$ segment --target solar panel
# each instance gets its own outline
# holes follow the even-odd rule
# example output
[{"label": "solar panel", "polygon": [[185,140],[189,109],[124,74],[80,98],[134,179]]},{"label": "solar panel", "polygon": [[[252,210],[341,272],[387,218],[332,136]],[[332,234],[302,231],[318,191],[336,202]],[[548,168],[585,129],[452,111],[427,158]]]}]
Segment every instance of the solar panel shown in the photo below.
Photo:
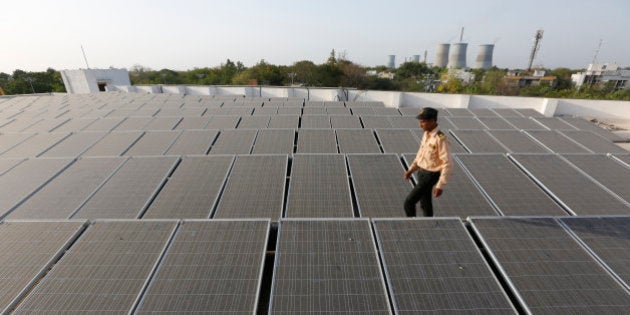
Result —
[{"label": "solar panel", "polygon": [[[116,126],[113,130],[118,131],[143,130],[146,125],[154,118],[152,117],[127,117],[123,122]],[[123,118],[126,116],[122,116]]]},{"label": "solar panel", "polygon": [[297,149],[296,153],[336,153],[338,152],[335,134],[335,131],[331,129],[298,129]]},{"label": "solar panel", "polygon": [[42,134],[37,134],[21,142],[2,154],[2,158],[17,158],[34,157],[39,155],[70,135],[67,133],[40,133]]},{"label": "solar panel", "polygon": [[67,313],[112,312],[127,313],[132,309],[142,290],[149,278],[175,229],[176,223],[172,222],[132,221],[105,221],[92,224],[71,248],[17,308],[17,313]]},{"label": "solar panel", "polygon": [[326,107],[326,113],[329,115],[352,115],[352,114],[349,108],[341,107]]},{"label": "solar panel", "polygon": [[339,145],[339,151],[342,153],[381,153],[380,147],[376,140],[373,130],[369,129],[336,129],[337,140]]},{"label": "solar panel", "polygon": [[516,153],[550,153],[550,151],[541,145],[526,134],[522,131],[518,130],[489,130],[488,133],[497,140],[511,152]]},{"label": "solar panel", "polygon": [[170,218],[208,218],[217,201],[234,159],[234,156],[197,156],[195,157],[183,157],[181,162],[173,173],[148,209],[142,218],[159,218],[163,219]]},{"label": "solar panel", "polygon": [[420,108],[412,107],[400,107],[398,109],[402,116],[412,116],[414,117],[418,115]]},{"label": "solar panel", "polygon": [[380,106],[376,107],[372,107],[374,111],[374,115],[381,116],[399,116],[401,115],[397,108],[391,107],[383,107]]},{"label": "solar panel", "polygon": [[374,110],[373,108],[364,106],[356,106],[353,105],[349,106],[353,115],[358,116],[373,116],[375,115]]},{"label": "solar panel", "polygon": [[256,129],[267,128],[270,120],[270,116],[264,116],[261,115],[257,116],[246,116],[241,118],[241,120],[238,125],[237,128],[242,129]]},{"label": "solar panel", "polygon": [[205,154],[209,151],[210,147],[218,135],[219,131],[215,130],[184,130],[181,134],[168,150],[165,154],[170,155],[182,155],[201,154]]},{"label": "solar panel", "polygon": [[82,131],[110,131],[112,130],[121,123],[124,119],[125,118],[99,118],[98,120],[84,128]]},{"label": "solar panel", "polygon": [[210,121],[204,128],[207,129],[235,129],[240,120],[240,116],[226,115],[228,116],[216,116],[212,117]]},{"label": "solar panel", "polygon": [[130,131],[126,132],[111,132],[81,155],[86,156],[119,156],[124,152],[143,135],[143,131]]},{"label": "solar panel", "polygon": [[145,130],[172,130],[182,119],[182,117],[155,117],[146,125],[144,127]]},{"label": "solar panel", "polygon": [[488,108],[475,108],[473,109],[469,109],[475,117],[481,118],[496,117],[494,118],[498,117],[498,114],[493,111],[492,109]]},{"label": "solar panel", "polygon": [[[444,189],[444,194],[437,198],[433,198],[434,216],[444,217],[457,216],[464,218],[470,216],[490,216],[497,215],[497,213],[485,197],[480,190],[468,176],[457,162],[453,160],[452,172]],[[411,165],[416,156],[408,154],[403,156],[407,165]],[[414,173],[414,179],[417,183],[417,175]]]},{"label": "solar panel", "polygon": [[513,109],[511,108],[492,108],[492,110],[500,116],[505,117],[521,117],[524,115],[522,115]]},{"label": "solar panel", "polygon": [[629,167],[630,167],[630,155],[616,154],[615,153],[614,158],[624,163]]},{"label": "solar panel", "polygon": [[451,130],[451,133],[464,145],[466,149],[473,153],[504,153],[509,151],[504,147],[486,132],[482,130]]},{"label": "solar panel", "polygon": [[498,130],[507,129],[515,129],[515,127],[510,124],[504,119],[500,117],[477,117],[478,120],[490,129],[500,129]]},{"label": "solar panel", "polygon": [[624,217],[578,217],[564,218],[561,220],[597,257],[606,267],[610,269],[619,280],[624,284],[626,288],[630,288],[630,257],[626,253],[630,253],[630,217],[626,216]]},{"label": "solar panel", "polygon": [[419,122],[415,117],[403,116],[389,116],[388,118],[392,127],[395,128],[399,128],[414,129],[418,128],[419,124]]},{"label": "solar panel", "polygon": [[77,132],[79,133],[74,133],[57,144],[53,147],[49,149],[40,156],[44,157],[76,157],[78,156],[104,137],[107,134],[104,132]]},{"label": "solar panel", "polygon": [[263,108],[256,108],[253,113],[254,116],[262,115],[265,116],[272,116],[277,115],[278,109],[278,108],[283,105],[280,104],[280,106],[276,105],[268,105],[266,102]]},{"label": "solar panel", "polygon": [[[455,137],[450,136],[450,134],[448,134],[448,130],[445,130],[440,127],[440,129],[444,132],[447,137],[447,141],[449,145],[450,152],[453,153],[468,153],[469,151],[460,144]],[[411,130],[420,142],[422,140],[424,132],[422,129],[413,129]]]},{"label": "solar panel", "polygon": [[210,154],[248,154],[250,153],[257,134],[257,130],[250,129],[234,130],[228,129],[226,130],[221,130],[220,134],[210,150]]},{"label": "solar panel", "polygon": [[178,131],[148,131],[125,152],[122,154],[127,156],[150,155],[161,155],[165,153],[175,141],[182,131],[176,130]]},{"label": "solar panel", "polygon": [[441,111],[448,112],[450,116],[455,117],[474,117],[474,115],[469,109],[465,108],[444,108],[440,110]]},{"label": "solar panel", "polygon": [[450,117],[449,120],[454,124],[457,129],[472,130],[481,130],[488,129],[488,128],[480,122],[477,118],[473,117]]},{"label": "solar panel", "polygon": [[630,203],[630,190],[627,188],[630,187],[630,169],[618,163],[612,159],[604,155],[592,155],[564,155],[563,157],[586,173],[591,177],[622,198],[627,202]]},{"label": "solar panel", "polygon": [[275,116],[271,116],[269,124],[269,129],[273,128],[280,129],[278,128],[289,129],[298,129],[300,117],[297,115],[277,115]]},{"label": "solar panel", "polygon": [[590,131],[610,141],[624,141],[624,139],[618,135],[606,129],[602,128],[591,122],[581,118],[575,117],[563,117],[559,118],[580,130],[586,131]]},{"label": "solar panel", "polygon": [[379,129],[375,131],[383,150],[386,153],[404,153],[417,152],[420,145],[420,142],[409,129]]},{"label": "solar panel", "polygon": [[359,117],[355,116],[343,116],[339,115],[341,116],[330,116],[330,120],[331,122],[332,128],[339,129],[343,128],[346,129],[356,129],[363,128],[360,121]]},{"label": "solar panel", "polygon": [[48,132],[55,129],[60,126],[67,122],[70,118],[49,118],[40,121],[20,131],[23,132]]},{"label": "solar panel", "polygon": [[541,143],[546,147],[552,151],[556,153],[590,153],[590,151],[563,135],[556,131],[527,131],[528,134]]},{"label": "solar panel", "polygon": [[82,228],[83,222],[5,222],[0,225],[0,276],[0,287],[0,312],[7,315],[11,310],[61,254],[64,249],[68,247],[70,243]]},{"label": "solar panel", "polygon": [[400,314],[423,313],[454,313],[513,314],[517,313],[461,221],[457,219],[380,220],[376,219],[373,223],[395,311]]},{"label": "solar panel", "polygon": [[60,172],[73,162],[71,159],[29,159],[12,168],[12,169],[0,177],[0,218],[1,218],[44,185]]},{"label": "solar panel", "polygon": [[589,150],[596,153],[627,153],[628,151],[604,138],[589,131],[585,131],[563,130],[561,133],[576,142],[585,147]]},{"label": "solar panel", "polygon": [[327,112],[325,107],[311,107],[314,105],[308,105],[303,109],[302,114],[305,115],[327,115]]},{"label": "solar panel", "polygon": [[264,129],[259,131],[252,152],[254,154],[292,154],[294,150],[295,130],[287,129]]},{"label": "solar panel", "polygon": [[329,116],[325,115],[303,115],[301,119],[301,121],[300,128],[304,129],[309,128],[331,128],[331,125]]},{"label": "solar panel", "polygon": [[530,118],[524,117],[505,117],[503,118],[518,129],[527,130],[548,130],[548,129],[534,120]]},{"label": "solar panel", "polygon": [[473,227],[489,251],[494,262],[499,266],[499,270],[526,309],[526,313],[545,313],[549,314],[566,313],[622,313],[630,307],[630,295],[586,252],[572,238],[553,218],[514,218],[512,219],[472,219]]},{"label": "solar panel", "polygon": [[146,207],[151,199],[157,192],[164,181],[166,176],[170,173],[178,159],[173,157],[135,157],[129,159],[72,217],[85,219],[104,218],[126,219],[137,218]]},{"label": "solar panel", "polygon": [[562,120],[558,118],[554,117],[536,117],[534,119],[549,129],[554,130],[577,130],[577,128],[576,128]]},{"label": "solar panel", "polygon": [[183,118],[175,128],[176,129],[204,129],[209,123],[212,118],[213,117],[209,117],[206,116],[202,117],[183,117]]},{"label": "solar panel", "polygon": [[447,131],[450,129],[457,129],[455,125],[446,117],[439,117],[437,123],[438,121],[438,127],[441,129],[439,130]]},{"label": "solar panel", "polygon": [[17,165],[23,161],[25,160],[23,159],[0,159],[0,176],[6,172],[10,170]]},{"label": "solar panel", "polygon": [[539,118],[546,117],[541,113],[531,108],[516,108],[514,110],[526,117],[530,117]]},{"label": "solar panel", "polygon": [[83,129],[89,125],[97,120],[97,118],[74,118],[77,116],[73,116],[73,118],[69,120],[69,121],[58,127],[50,131],[59,132],[72,132],[79,131]]},{"label": "solar panel", "polygon": [[269,313],[278,314],[312,313],[319,312],[326,313],[387,314],[391,312],[369,222],[365,220],[332,220],[328,221],[312,220],[282,220],[280,225],[270,309]]},{"label": "solar panel", "polygon": [[42,119],[22,117],[18,117],[20,118],[16,119],[9,123],[2,126],[1,131],[1,132],[5,133],[10,132],[21,132],[26,130],[30,127],[36,124],[41,121],[42,121]]},{"label": "solar panel", "polygon": [[390,121],[387,116],[360,116],[364,128],[377,129],[392,128],[391,122]]},{"label": "solar panel", "polygon": [[270,218],[275,222],[282,216],[288,160],[288,155],[250,155],[252,156],[238,156],[231,171],[224,191],[221,197],[213,218]]},{"label": "solar panel", "polygon": [[49,183],[9,214],[8,218],[13,219],[66,219],[88,199],[121,165],[125,159],[112,157],[110,158],[85,158],[79,159]]},{"label": "solar panel", "polygon": [[551,215],[558,216],[568,214],[559,206],[533,182],[515,165],[503,155],[494,154],[492,155],[457,155],[455,158],[461,161],[468,172],[472,175],[474,179],[481,187],[486,194],[504,215],[513,216]]},{"label": "solar panel", "polygon": [[166,312],[180,313],[184,312],[197,313],[203,312],[224,313],[252,313],[256,311],[259,286],[261,282],[261,273],[269,230],[269,221],[191,221],[182,223],[164,257],[159,269],[143,297],[137,313]]},{"label": "solar panel", "polygon": [[34,134],[24,133],[14,133],[12,134],[0,134],[0,155],[3,153],[16,146],[28,139],[34,136]]},{"label": "solar panel", "polygon": [[302,110],[301,106],[291,107],[286,107],[287,106],[285,103],[285,107],[280,108],[278,110],[278,115],[293,115],[298,116],[302,115]]},{"label": "solar panel", "polygon": [[403,177],[405,170],[398,156],[391,154],[368,154],[364,155],[348,155],[348,162],[349,166],[359,211],[362,217],[405,217],[403,205],[405,199],[412,187],[410,183],[405,181]]},{"label": "solar panel", "polygon": [[574,212],[580,215],[615,214],[630,214],[630,208],[620,200],[603,189],[564,161],[559,156],[553,155],[532,155],[518,154],[511,157],[525,168],[538,181],[552,194]]},{"label": "solar panel", "polygon": [[327,218],[331,217],[352,217],[353,213],[349,183],[345,159],[344,155],[304,154],[297,154],[293,157],[287,202],[286,217],[302,218],[311,217]]}]

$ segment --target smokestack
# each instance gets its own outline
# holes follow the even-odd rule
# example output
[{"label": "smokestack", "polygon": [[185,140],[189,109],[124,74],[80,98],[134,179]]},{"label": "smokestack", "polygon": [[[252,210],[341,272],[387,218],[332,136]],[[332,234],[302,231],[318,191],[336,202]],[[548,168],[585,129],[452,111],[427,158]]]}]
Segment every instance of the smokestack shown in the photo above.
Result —
[{"label": "smokestack", "polygon": [[394,55],[389,55],[389,57],[388,68],[393,69],[395,68],[395,60],[396,56]]}]

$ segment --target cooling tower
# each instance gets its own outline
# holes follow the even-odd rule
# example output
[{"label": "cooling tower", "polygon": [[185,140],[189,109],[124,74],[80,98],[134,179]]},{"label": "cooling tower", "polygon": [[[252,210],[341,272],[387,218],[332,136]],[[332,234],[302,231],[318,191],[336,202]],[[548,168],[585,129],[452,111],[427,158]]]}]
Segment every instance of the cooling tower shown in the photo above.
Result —
[{"label": "cooling tower", "polygon": [[397,56],[393,55],[389,55],[389,57],[388,68],[393,69],[395,68],[395,57]]},{"label": "cooling tower", "polygon": [[440,67],[446,67],[447,65],[449,52],[450,44],[439,44],[437,47],[437,51],[436,55],[435,66]]},{"label": "cooling tower", "polygon": [[419,63],[420,61],[420,55],[413,55],[413,62]]},{"label": "cooling tower", "polygon": [[487,44],[485,45],[480,45],[479,47],[479,51],[476,59],[475,68],[478,69],[482,69],[486,70],[492,67],[493,51],[494,45],[492,44]]},{"label": "cooling tower", "polygon": [[466,55],[467,43],[456,43],[451,45],[452,47],[448,61],[447,68],[466,68]]}]

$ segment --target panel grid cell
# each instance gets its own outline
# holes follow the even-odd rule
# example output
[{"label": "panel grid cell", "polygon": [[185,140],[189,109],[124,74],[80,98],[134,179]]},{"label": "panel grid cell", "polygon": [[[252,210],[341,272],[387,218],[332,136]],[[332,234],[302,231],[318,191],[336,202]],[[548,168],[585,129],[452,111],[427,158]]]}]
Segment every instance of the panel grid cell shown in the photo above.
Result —
[{"label": "panel grid cell", "polygon": [[398,314],[437,313],[472,313],[495,314],[517,314],[515,310],[461,222],[455,219],[441,219],[439,220],[374,220],[373,222],[389,285],[390,294],[394,304],[395,310]]},{"label": "panel grid cell", "polygon": [[420,145],[420,141],[415,137],[411,130],[407,129],[377,129],[376,133],[384,152],[387,153],[406,153],[417,152]]},{"label": "panel grid cell", "polygon": [[523,132],[518,130],[489,130],[488,133],[497,140],[511,152],[514,153],[550,153],[551,151],[541,145]]},{"label": "panel grid cell", "polygon": [[387,314],[391,313],[385,290],[379,262],[377,258],[369,220],[357,220],[303,221],[292,220],[280,222],[279,239],[271,299],[270,314],[292,314],[321,312],[326,313]]},{"label": "panel grid cell", "polygon": [[259,131],[251,154],[291,154],[294,152],[295,130],[289,129],[264,129]]},{"label": "panel grid cell", "polygon": [[143,135],[143,131],[130,131],[128,132],[110,132],[98,142],[82,154],[82,156],[119,156],[124,152]]},{"label": "panel grid cell", "polygon": [[451,133],[458,138],[468,150],[473,153],[506,153],[507,149],[504,147],[487,133],[482,130],[451,130]]},{"label": "panel grid cell", "polygon": [[340,153],[381,153],[381,150],[372,129],[338,129],[336,132]]},{"label": "panel grid cell", "polygon": [[527,133],[555,153],[591,153],[589,150],[578,144],[557,131],[536,131],[528,130]]},{"label": "panel grid cell", "polygon": [[181,131],[177,130],[178,131],[148,131],[125,152],[122,154],[128,156],[151,155],[163,155],[170,147],[180,135]]},{"label": "panel grid cell", "polygon": [[509,279],[512,288],[530,312],[534,314],[583,313],[624,313],[630,306],[630,295],[552,218],[514,218],[512,219],[472,219],[473,226],[487,247],[496,263],[500,266],[502,274]]},{"label": "panel grid cell", "polygon": [[337,142],[336,143],[335,131],[331,129],[298,129],[297,149],[296,153],[338,153]]},{"label": "panel grid cell", "polygon": [[190,155],[194,154],[201,155],[205,154],[209,151],[212,144],[215,140],[219,132],[218,130],[184,130],[168,150],[165,154],[168,155]]},{"label": "panel grid cell", "polygon": [[250,153],[257,134],[257,130],[249,129],[235,130],[227,129],[225,130],[221,130],[218,137],[210,150],[210,154],[248,154]]},{"label": "panel grid cell", "polygon": [[623,148],[604,138],[596,134],[589,131],[582,131],[564,130],[560,132],[566,136],[570,138],[574,141],[585,147],[589,150],[595,153],[628,153],[628,151]]}]

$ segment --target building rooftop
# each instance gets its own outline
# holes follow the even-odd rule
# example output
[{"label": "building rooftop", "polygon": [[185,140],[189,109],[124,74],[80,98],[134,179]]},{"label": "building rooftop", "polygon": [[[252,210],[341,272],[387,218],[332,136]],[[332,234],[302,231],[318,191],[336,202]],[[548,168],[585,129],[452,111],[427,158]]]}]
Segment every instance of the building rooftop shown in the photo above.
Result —
[{"label": "building rooftop", "polygon": [[[626,128],[630,119],[618,115],[620,103],[583,107],[584,101],[568,101],[452,96],[447,103],[441,96],[352,91],[344,101],[328,90],[308,91],[310,97],[294,96],[277,88],[278,96],[251,96],[255,88],[243,88],[244,93],[225,94],[241,88],[195,87],[193,91],[216,91],[215,95],[183,93],[102,93],[0,98],[0,276],[0,312],[116,312],[325,313],[473,312],[478,313],[624,313],[630,306],[628,256],[630,249],[630,160],[627,131],[609,131],[588,120],[593,116]],[[454,171],[443,196],[434,200],[436,218],[405,218],[402,203],[413,185],[402,177],[419,146],[422,133],[415,118],[419,108],[428,104],[439,109],[438,124],[447,135],[455,160]],[[144,87],[151,91],[191,91],[189,87]]]}]

